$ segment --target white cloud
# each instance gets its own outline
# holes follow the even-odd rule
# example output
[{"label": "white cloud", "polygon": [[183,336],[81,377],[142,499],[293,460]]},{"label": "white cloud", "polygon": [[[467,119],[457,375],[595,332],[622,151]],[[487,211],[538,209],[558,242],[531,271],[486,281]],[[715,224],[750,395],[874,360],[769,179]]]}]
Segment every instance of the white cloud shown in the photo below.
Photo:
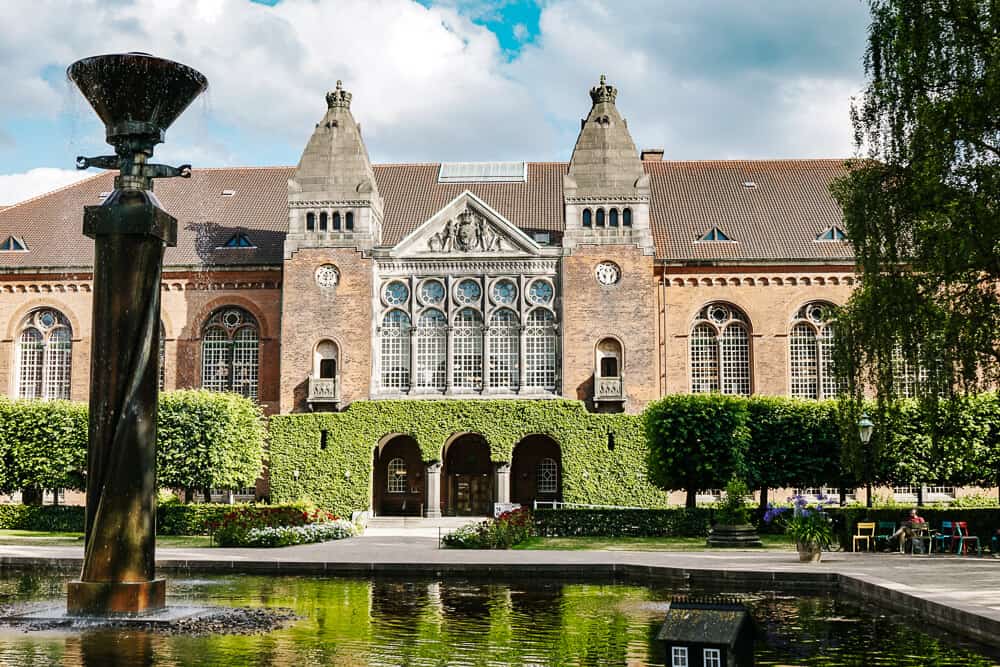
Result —
[{"label": "white cloud", "polygon": [[0,206],[11,205],[70,184],[94,175],[95,174],[82,171],[43,167],[32,169],[24,173],[0,175]]}]

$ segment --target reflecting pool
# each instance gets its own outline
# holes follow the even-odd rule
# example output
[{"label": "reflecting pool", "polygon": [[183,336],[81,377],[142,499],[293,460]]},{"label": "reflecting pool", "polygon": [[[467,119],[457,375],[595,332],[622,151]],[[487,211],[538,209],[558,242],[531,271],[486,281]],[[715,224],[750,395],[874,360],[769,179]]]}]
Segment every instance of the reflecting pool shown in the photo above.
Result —
[{"label": "reflecting pool", "polygon": [[[0,629],[0,665],[289,665],[297,667],[312,665],[664,665],[664,651],[655,640],[674,590],[665,586],[537,580],[494,580],[229,576],[182,577],[175,574],[169,579],[170,604],[195,603],[251,607],[263,606],[292,608],[302,619],[269,634],[245,636],[172,636],[131,631],[83,631],[55,630],[28,633],[12,628]],[[999,665],[1000,661],[988,648],[953,641],[846,601],[824,596],[796,597],[772,593],[742,595],[758,626],[755,653],[757,665]],[[0,604],[43,600],[64,601],[63,577],[8,574],[0,578]]]}]

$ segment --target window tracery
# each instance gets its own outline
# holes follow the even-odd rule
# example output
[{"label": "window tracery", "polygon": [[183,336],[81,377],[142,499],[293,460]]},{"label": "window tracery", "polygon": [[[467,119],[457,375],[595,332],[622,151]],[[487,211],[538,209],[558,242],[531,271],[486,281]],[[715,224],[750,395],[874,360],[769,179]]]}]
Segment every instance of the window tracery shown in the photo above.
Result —
[{"label": "window tracery", "polygon": [[258,394],[259,354],[259,326],[254,316],[242,308],[226,307],[216,311],[205,324],[202,335],[202,387],[211,391],[234,392],[255,400]]},{"label": "window tracery", "polygon": [[750,325],[749,320],[743,312],[729,304],[715,302],[707,305],[699,312],[692,327],[689,343],[691,370],[691,392],[696,393],[718,391],[724,394],[750,395],[752,386],[749,337]]},{"label": "window tracery", "polygon": [[59,311],[47,308],[31,311],[22,323],[17,345],[17,390],[15,394],[18,398],[39,399],[69,399],[72,361],[72,330],[68,319]]},{"label": "window tracery", "polygon": [[834,325],[829,320],[828,312],[831,305],[816,301],[804,305],[795,313],[789,338],[789,348],[791,395],[798,398],[812,399],[833,398],[838,392],[837,380],[833,368]]}]

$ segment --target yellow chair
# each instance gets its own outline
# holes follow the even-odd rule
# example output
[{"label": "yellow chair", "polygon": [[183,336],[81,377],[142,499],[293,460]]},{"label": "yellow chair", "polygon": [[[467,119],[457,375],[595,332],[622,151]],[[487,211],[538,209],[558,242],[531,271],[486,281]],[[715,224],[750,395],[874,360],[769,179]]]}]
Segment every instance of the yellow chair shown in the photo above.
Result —
[{"label": "yellow chair", "polygon": [[860,522],[856,524],[856,533],[853,537],[852,546],[852,551],[857,551],[857,545],[859,541],[864,541],[865,545],[865,550],[870,550],[873,543],[876,526],[876,522]]}]

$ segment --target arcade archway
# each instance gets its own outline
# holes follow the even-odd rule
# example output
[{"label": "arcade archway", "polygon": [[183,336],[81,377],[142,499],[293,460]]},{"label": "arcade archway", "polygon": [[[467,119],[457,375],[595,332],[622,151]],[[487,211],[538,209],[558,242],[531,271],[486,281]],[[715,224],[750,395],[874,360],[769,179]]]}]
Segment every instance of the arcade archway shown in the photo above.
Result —
[{"label": "arcade archway", "polygon": [[441,483],[441,493],[446,515],[464,515],[483,516],[491,514],[494,495],[494,472],[488,444],[483,436],[476,434],[467,434],[459,437],[448,446],[444,458]]},{"label": "arcade archway", "polygon": [[373,459],[373,489],[372,508],[376,515],[391,516],[421,515],[425,496],[425,481],[424,468],[418,444],[411,436],[400,435],[393,438],[380,447],[375,448]]},{"label": "arcade archway", "polygon": [[545,435],[530,435],[521,440],[514,448],[511,469],[511,501],[530,508],[534,501],[557,501],[562,499],[562,481],[561,448],[555,440]]}]

